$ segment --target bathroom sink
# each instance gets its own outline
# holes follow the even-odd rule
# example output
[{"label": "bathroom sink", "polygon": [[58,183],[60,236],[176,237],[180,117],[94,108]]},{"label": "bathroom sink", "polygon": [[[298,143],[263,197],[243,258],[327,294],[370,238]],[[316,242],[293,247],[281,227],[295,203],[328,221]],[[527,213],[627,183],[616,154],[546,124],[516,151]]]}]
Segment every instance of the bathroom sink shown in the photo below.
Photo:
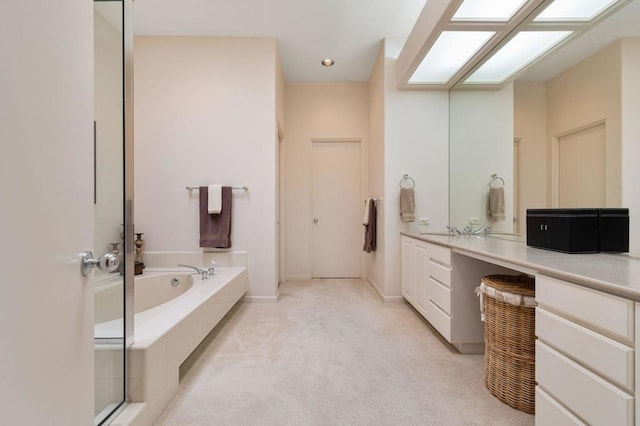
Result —
[{"label": "bathroom sink", "polygon": [[424,232],[418,234],[427,236],[429,235],[436,236],[451,236],[453,235],[445,231],[441,232]]}]

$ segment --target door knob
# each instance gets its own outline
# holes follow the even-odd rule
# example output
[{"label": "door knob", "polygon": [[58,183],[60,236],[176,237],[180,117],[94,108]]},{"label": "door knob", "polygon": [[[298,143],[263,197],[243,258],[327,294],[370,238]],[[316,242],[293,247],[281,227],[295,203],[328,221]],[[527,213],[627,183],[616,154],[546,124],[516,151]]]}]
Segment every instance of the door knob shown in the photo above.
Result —
[{"label": "door knob", "polygon": [[317,224],[318,222],[318,218],[314,218],[313,221],[314,224]]},{"label": "door knob", "polygon": [[90,251],[85,251],[81,263],[81,272],[84,277],[88,276],[92,271],[96,267],[107,272],[113,272],[119,268],[120,262],[117,256],[111,253],[108,253],[96,259],[93,257],[93,253]]}]

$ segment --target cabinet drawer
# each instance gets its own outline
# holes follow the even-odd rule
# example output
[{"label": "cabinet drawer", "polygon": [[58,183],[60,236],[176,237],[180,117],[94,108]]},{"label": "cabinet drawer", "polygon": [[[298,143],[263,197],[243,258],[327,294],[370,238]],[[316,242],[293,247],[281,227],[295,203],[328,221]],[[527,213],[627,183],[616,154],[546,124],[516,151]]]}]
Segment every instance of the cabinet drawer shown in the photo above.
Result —
[{"label": "cabinet drawer", "polygon": [[541,341],[571,358],[628,391],[633,391],[634,381],[634,352],[632,348],[618,342],[542,309],[536,308],[536,334]]},{"label": "cabinet drawer", "polygon": [[441,265],[432,261],[430,261],[428,266],[429,274],[432,277],[436,280],[448,287],[451,287],[451,270],[447,267]]},{"label": "cabinet drawer", "polygon": [[536,385],[535,393],[535,425],[546,426],[550,425],[557,426],[563,426],[586,425],[578,419],[554,399],[549,395],[537,386]]},{"label": "cabinet drawer", "polygon": [[426,308],[427,315],[427,319],[433,326],[447,341],[451,342],[451,317],[448,315],[432,302],[428,300]]},{"label": "cabinet drawer", "polygon": [[449,266],[451,265],[451,250],[448,248],[436,245],[430,244],[429,249],[429,257],[434,260],[444,265]]},{"label": "cabinet drawer", "polygon": [[562,403],[569,410],[588,423],[594,425],[634,425],[634,398],[630,395],[559,353],[538,340],[536,344],[536,378],[539,386],[546,392]]},{"label": "cabinet drawer", "polygon": [[536,278],[536,300],[541,307],[547,308],[595,330],[598,330],[614,338],[630,344],[634,342],[634,303],[629,300],[548,277],[539,275]]},{"label": "cabinet drawer", "polygon": [[451,289],[434,280],[431,278],[429,278],[428,283],[428,290],[429,300],[443,310],[446,314],[451,315]]}]

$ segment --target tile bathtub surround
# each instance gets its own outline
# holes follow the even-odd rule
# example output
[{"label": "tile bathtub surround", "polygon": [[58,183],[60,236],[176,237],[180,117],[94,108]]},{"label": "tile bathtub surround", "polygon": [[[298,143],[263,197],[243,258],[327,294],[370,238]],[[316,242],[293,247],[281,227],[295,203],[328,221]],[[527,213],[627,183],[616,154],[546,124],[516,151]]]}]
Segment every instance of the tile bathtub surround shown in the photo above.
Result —
[{"label": "tile bathtub surround", "polygon": [[431,328],[405,303],[383,304],[365,281],[354,280],[335,280],[288,281],[280,286],[281,300],[276,304],[239,304],[207,337],[181,367],[181,380],[177,394],[155,425],[258,424],[301,425],[319,424],[380,425],[413,424],[448,425],[452,424],[533,425],[535,417],[515,410],[493,397],[483,384],[482,355],[461,355],[439,339]]}]

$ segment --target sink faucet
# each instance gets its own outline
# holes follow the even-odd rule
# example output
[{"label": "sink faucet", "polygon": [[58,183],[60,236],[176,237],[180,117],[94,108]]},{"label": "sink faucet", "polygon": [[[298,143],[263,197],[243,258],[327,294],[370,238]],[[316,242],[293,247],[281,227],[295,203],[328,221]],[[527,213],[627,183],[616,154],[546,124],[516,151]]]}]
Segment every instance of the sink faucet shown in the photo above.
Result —
[{"label": "sink faucet", "polygon": [[210,268],[207,270],[194,266],[183,264],[178,264],[177,266],[185,267],[190,268],[196,271],[196,273],[200,274],[202,279],[206,279],[211,276],[214,275],[214,268]]},{"label": "sink faucet", "polygon": [[489,226],[483,226],[475,230],[472,230],[471,233],[473,235],[480,235],[482,232],[486,236],[490,234],[491,227]]},{"label": "sink faucet", "polygon": [[456,235],[460,235],[463,233],[455,227],[453,226],[447,225],[446,227],[449,233],[449,234]]}]

